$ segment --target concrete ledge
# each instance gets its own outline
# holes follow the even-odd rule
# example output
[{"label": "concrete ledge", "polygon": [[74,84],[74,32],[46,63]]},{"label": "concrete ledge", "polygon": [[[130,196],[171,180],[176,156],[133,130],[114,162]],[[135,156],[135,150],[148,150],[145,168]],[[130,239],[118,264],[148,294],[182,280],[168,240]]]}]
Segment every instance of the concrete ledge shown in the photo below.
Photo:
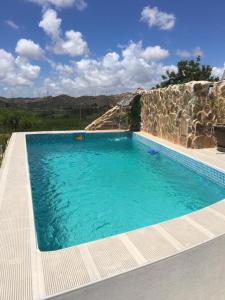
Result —
[{"label": "concrete ledge", "polygon": [[93,300],[106,299],[114,300],[135,299],[147,300],[151,299],[164,300],[188,300],[192,299],[207,300],[223,300],[225,293],[224,281],[225,277],[224,273],[225,269],[224,257],[225,241],[225,235],[216,238],[191,249],[170,257],[125,273],[83,288],[53,297],[46,298],[46,299],[65,300],[85,300],[89,299]]}]

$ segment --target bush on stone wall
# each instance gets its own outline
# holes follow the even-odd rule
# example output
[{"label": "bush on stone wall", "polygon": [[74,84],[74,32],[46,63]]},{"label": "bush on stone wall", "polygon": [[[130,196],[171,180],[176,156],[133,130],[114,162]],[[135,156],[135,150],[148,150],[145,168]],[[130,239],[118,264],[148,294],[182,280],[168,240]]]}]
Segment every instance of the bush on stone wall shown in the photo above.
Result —
[{"label": "bush on stone wall", "polygon": [[129,115],[130,129],[132,131],[140,131],[141,125],[141,97],[142,96],[138,95],[137,96],[136,95],[132,101],[131,106],[131,107],[130,111],[128,117]]}]

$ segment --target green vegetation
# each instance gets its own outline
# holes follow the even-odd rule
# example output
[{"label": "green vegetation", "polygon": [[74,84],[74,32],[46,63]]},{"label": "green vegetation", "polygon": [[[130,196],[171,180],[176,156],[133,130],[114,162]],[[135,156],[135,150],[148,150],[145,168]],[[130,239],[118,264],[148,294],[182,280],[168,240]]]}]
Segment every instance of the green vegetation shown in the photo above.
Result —
[{"label": "green vegetation", "polygon": [[0,145],[4,146],[3,147],[3,151],[5,151],[7,143],[11,135],[9,134],[1,134],[0,137]]},{"label": "green vegetation", "polygon": [[133,100],[133,101],[130,112],[129,113],[130,124],[130,129],[133,131],[139,131],[141,126],[141,104],[140,95],[137,95]]},{"label": "green vegetation", "polygon": [[44,131],[77,130],[81,130],[119,102],[124,96],[124,94],[112,95],[88,96],[74,97],[66,95],[50,96],[42,98],[5,98],[0,96],[0,145],[5,149],[8,139],[12,132],[37,131]]},{"label": "green vegetation", "polygon": [[0,149],[1,147],[0,152],[0,164],[1,166],[2,156],[6,148],[8,140],[9,140],[10,136],[10,134],[0,134],[0,146],[1,144]]},{"label": "green vegetation", "polygon": [[[52,109],[54,110],[46,109],[35,109],[5,108],[0,108],[0,143],[3,147],[3,151],[4,151],[8,140],[12,132],[31,131],[40,131],[63,130],[74,130],[83,129],[90,123],[97,118],[108,109],[108,107],[96,108],[92,108],[88,107],[90,108],[68,110],[70,109]],[[0,161],[1,163],[1,156]]]},{"label": "green vegetation", "polygon": [[2,108],[0,111],[0,133],[9,133],[23,131],[33,131],[56,130],[67,130],[84,129],[87,125],[104,112],[104,109],[82,110],[65,110],[61,109],[49,110],[39,110],[35,109],[31,110],[21,109],[12,109]]},{"label": "green vegetation", "polygon": [[194,60],[183,60],[178,62],[177,65],[177,72],[173,71],[168,71],[167,69],[166,75],[162,76],[163,81],[155,87],[160,88],[169,86],[170,85],[186,83],[192,81],[199,81],[203,80],[208,81],[218,81],[219,79],[218,77],[214,77],[212,74],[212,67],[209,65],[205,65],[201,64],[201,57],[199,56]]}]

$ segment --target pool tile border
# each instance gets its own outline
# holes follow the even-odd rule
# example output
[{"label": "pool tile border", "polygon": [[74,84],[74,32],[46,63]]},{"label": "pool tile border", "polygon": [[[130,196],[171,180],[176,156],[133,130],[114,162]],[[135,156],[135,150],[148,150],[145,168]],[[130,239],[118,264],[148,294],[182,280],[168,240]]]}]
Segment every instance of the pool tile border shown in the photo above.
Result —
[{"label": "pool tile border", "polygon": [[177,151],[167,147],[166,146],[152,140],[151,140],[144,136],[139,133],[133,133],[133,139],[138,141],[155,150],[178,162],[186,167],[199,174],[224,187],[225,187],[225,172],[216,168],[217,167],[210,166],[206,163],[204,163],[196,159],[194,159],[186,154],[185,155]]}]

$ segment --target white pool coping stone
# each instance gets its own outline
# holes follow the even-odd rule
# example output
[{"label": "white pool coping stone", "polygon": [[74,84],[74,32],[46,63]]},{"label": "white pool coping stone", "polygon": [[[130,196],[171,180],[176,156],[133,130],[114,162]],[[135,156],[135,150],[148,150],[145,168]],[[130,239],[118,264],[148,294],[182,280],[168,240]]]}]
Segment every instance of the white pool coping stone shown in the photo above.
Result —
[{"label": "white pool coping stone", "polygon": [[[135,289],[135,281],[133,286],[125,286],[121,291],[121,298],[118,297],[119,289],[116,279],[124,280],[133,276],[137,278],[143,276],[143,283],[145,278],[142,274],[147,269],[153,272],[159,262],[168,263],[170,258],[175,259],[183,254],[188,255],[200,251],[209,245],[208,250],[213,245],[220,242],[225,236],[225,200],[220,201],[213,205],[184,216],[155,225],[142,228],[99,240],[51,252],[40,252],[36,243],[34,222],[25,137],[27,133],[14,133],[11,138],[2,165],[0,175],[0,300],[19,300],[42,299],[111,300],[130,299],[129,290]],[[225,173],[225,155],[219,153],[214,149],[187,149],[152,136],[142,132],[135,135],[144,137],[219,170]],[[174,295],[170,296],[167,290],[167,299],[194,299]],[[54,133],[70,133],[75,131],[37,132],[31,134]],[[154,297],[154,287],[149,287],[148,296]],[[142,297],[132,299],[148,299],[144,290]],[[163,298],[159,295],[157,300]],[[107,295],[111,291],[111,297]],[[139,286],[137,282],[137,291]],[[127,297],[123,296],[127,293]]]}]

